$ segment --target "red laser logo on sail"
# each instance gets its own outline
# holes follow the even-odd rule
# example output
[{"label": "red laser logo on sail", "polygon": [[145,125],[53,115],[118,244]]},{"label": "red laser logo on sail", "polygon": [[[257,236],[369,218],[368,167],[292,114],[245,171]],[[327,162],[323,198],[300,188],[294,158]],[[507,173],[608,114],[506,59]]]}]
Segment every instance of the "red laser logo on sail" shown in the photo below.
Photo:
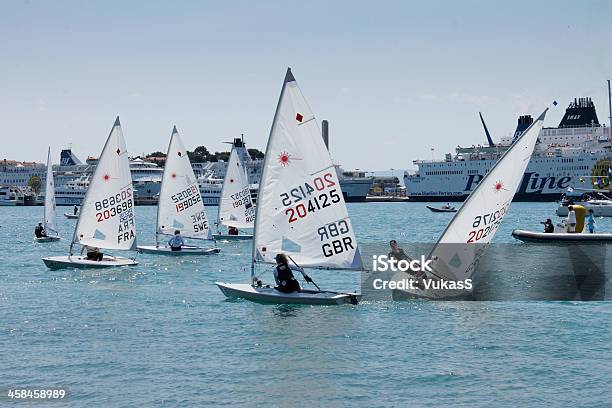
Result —
[{"label": "red laser logo on sail", "polygon": [[107,174],[106,173],[103,177],[103,179],[105,182],[109,180],[110,178],[111,177]]},{"label": "red laser logo on sail", "polygon": [[496,192],[500,192],[502,190],[506,190],[502,181],[497,181],[494,186],[494,191]]},{"label": "red laser logo on sail", "polygon": [[290,164],[291,160],[291,155],[287,152],[281,152],[278,159],[279,163],[284,167]]}]

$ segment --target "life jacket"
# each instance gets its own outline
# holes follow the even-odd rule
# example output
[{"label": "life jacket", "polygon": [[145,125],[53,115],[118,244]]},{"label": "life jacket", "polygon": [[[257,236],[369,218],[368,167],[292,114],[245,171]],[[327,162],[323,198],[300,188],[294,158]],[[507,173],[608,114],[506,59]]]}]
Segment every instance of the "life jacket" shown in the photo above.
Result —
[{"label": "life jacket", "polygon": [[276,272],[277,272],[275,277],[278,287],[277,289],[281,291],[291,293],[289,292],[299,291],[300,287],[299,283],[295,278],[291,269],[286,264],[276,265]]}]

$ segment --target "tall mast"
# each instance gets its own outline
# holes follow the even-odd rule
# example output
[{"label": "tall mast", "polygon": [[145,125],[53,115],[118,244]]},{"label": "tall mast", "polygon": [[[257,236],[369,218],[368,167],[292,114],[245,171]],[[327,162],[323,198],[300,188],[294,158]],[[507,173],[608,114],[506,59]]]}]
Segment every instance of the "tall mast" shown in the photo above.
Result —
[{"label": "tall mast", "polygon": [[[612,133],[612,96],[611,86],[611,82],[608,78],[607,82],[608,86],[609,112],[609,125]],[[611,133],[611,136],[612,138],[612,134]]]}]

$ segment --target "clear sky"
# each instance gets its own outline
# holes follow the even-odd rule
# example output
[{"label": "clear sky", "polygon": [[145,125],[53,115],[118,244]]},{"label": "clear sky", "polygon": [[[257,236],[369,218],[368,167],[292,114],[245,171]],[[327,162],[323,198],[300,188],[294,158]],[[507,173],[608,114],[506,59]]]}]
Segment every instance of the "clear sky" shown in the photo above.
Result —
[{"label": "clear sky", "polygon": [[47,146],[51,145],[58,162],[59,150],[71,143],[77,156],[98,155],[117,113],[120,117],[131,154],[166,150],[172,127],[176,123],[188,149],[204,144],[212,151],[228,150],[223,143],[244,132],[248,146],[264,149],[286,67],[290,66],[318,119],[329,119],[332,157],[346,168],[374,170],[409,168],[415,158],[439,157],[459,144],[469,145],[486,141],[477,114],[482,111],[494,139],[512,134],[519,114],[538,114],[555,99],[560,103],[547,117],[546,126],[556,126],[571,98],[590,95],[595,101],[601,122],[608,122],[606,79],[612,77],[612,2],[606,1],[261,1],[196,2],[192,1],[4,1],[0,6],[0,119],[2,126],[0,158],[45,161]]}]

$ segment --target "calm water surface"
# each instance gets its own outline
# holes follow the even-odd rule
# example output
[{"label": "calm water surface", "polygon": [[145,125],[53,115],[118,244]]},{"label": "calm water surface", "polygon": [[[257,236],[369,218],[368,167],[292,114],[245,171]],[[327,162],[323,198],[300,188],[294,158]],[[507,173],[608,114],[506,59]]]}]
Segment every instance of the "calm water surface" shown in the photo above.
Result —
[{"label": "calm water surface", "polygon": [[[140,254],[138,267],[108,271],[47,271],[40,257],[66,254],[68,242],[33,244],[32,229],[42,216],[42,207],[0,208],[0,388],[19,386],[45,387],[64,385],[70,389],[70,400],[50,406],[206,406],[210,405],[335,406],[508,406],[611,406],[610,387],[612,380],[612,305],[608,302],[412,302],[366,301],[357,306],[324,307],[263,305],[242,301],[227,301],[214,284],[216,280],[247,282],[251,243],[221,244],[223,252],[217,256],[181,259]],[[377,243],[396,238],[404,242],[434,242],[452,215],[430,213],[422,203],[349,204],[349,209],[360,243]],[[515,228],[541,228],[538,222],[553,215],[554,204],[514,203],[495,239],[499,243],[515,243],[509,233]],[[155,207],[137,207],[140,243],[153,243]],[[358,289],[359,277],[347,272],[328,277],[319,272],[312,275],[327,287]],[[76,221],[59,219],[62,237],[70,237]],[[598,219],[598,229],[612,231],[612,220]],[[210,218],[216,217],[216,208],[208,208]]]}]

